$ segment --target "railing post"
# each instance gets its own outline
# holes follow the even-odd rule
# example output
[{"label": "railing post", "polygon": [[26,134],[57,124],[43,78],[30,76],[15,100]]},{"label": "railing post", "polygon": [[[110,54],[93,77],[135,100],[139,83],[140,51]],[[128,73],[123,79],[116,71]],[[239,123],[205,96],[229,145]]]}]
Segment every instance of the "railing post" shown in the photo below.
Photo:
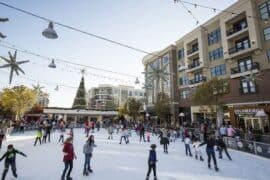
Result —
[{"label": "railing post", "polygon": [[253,141],[254,151],[255,155],[257,155],[257,152],[256,143],[257,142]]}]

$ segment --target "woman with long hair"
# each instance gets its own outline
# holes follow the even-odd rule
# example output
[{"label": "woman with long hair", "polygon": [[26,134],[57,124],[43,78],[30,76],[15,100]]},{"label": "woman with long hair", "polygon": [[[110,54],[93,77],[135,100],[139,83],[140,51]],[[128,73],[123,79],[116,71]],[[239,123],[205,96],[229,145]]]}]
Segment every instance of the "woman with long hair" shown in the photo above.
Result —
[{"label": "woman with long hair", "polygon": [[91,160],[94,147],[96,147],[94,139],[94,135],[91,135],[87,140],[83,148],[83,152],[85,155],[85,159],[84,166],[83,175],[88,176],[90,171],[91,174],[94,171],[91,168],[90,164],[90,160]]}]

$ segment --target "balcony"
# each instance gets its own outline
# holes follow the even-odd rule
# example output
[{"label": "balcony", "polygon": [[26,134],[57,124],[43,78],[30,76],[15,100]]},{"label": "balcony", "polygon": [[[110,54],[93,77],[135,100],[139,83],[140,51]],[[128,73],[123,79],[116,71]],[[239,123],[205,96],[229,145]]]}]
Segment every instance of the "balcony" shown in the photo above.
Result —
[{"label": "balcony", "polygon": [[250,44],[246,44],[248,45],[237,47],[233,47],[229,49],[229,55],[230,55],[243,51],[247,49],[250,49],[251,48]]},{"label": "balcony", "polygon": [[192,69],[200,66],[200,63],[193,63],[188,65],[188,69]]},{"label": "balcony", "polygon": [[204,76],[202,76],[202,78],[190,80],[190,83],[188,84],[192,85],[204,82],[208,79]]},{"label": "balcony", "polygon": [[242,26],[237,26],[231,29],[230,29],[226,32],[227,36],[228,37],[232,35],[245,29],[247,29],[248,25],[247,27],[247,24],[246,24]]},{"label": "balcony", "polygon": [[237,78],[242,76],[246,76],[252,73],[258,73],[260,69],[260,64],[257,62],[253,62],[250,67],[243,66],[239,66],[231,69],[231,78]]},{"label": "balcony", "polygon": [[199,48],[197,47],[195,48],[189,49],[187,52],[188,57],[189,56],[199,51]]},{"label": "balcony", "polygon": [[247,87],[245,87],[239,88],[239,92],[241,96],[242,95],[254,94],[258,93],[258,87],[256,84],[255,86]]}]

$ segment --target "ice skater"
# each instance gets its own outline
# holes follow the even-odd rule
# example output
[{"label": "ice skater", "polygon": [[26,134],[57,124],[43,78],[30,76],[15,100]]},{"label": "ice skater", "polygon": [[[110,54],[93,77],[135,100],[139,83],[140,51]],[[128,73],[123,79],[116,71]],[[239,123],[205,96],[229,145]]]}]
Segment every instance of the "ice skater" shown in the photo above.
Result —
[{"label": "ice skater", "polygon": [[232,159],[229,153],[228,152],[227,147],[225,143],[222,138],[223,137],[219,137],[217,143],[217,148],[219,152],[219,159],[222,159],[222,155],[223,149],[225,153],[230,161],[232,161]]},{"label": "ice skater", "polygon": [[59,138],[58,142],[60,142],[64,143],[64,137],[65,129],[63,128],[59,130],[60,135]]},{"label": "ice skater", "polygon": [[47,126],[43,127],[42,132],[43,136],[42,139],[42,143],[46,143],[47,137],[47,132],[46,127]]},{"label": "ice skater", "polygon": [[156,150],[156,145],[154,144],[151,145],[151,150],[149,151],[148,164],[148,170],[146,178],[146,180],[149,180],[149,177],[152,170],[153,170],[154,176],[154,180],[157,180],[156,169],[157,156],[156,153],[155,148]]},{"label": "ice skater", "polygon": [[190,155],[188,156],[192,157],[191,149],[190,148],[191,140],[189,136],[190,135],[187,135],[184,140],[185,144],[185,148],[186,156]]},{"label": "ice skater", "polygon": [[4,133],[3,129],[0,129],[0,150],[2,147],[2,141],[3,141],[5,137],[5,133]]},{"label": "ice skater", "polygon": [[121,134],[120,143],[118,144],[122,144],[122,139],[124,139],[126,144],[128,144],[127,135],[126,131],[123,127]]},{"label": "ice skater", "polygon": [[168,153],[168,147],[169,143],[168,134],[166,130],[164,129],[165,130],[161,131],[159,136],[160,140],[160,144],[164,146],[163,147],[164,153]]},{"label": "ice skater", "polygon": [[9,169],[9,166],[11,166],[12,172],[14,177],[17,178],[16,165],[16,154],[19,154],[25,157],[27,157],[26,154],[15,149],[14,148],[12,144],[9,144],[7,147],[7,151],[0,159],[1,162],[5,157],[4,170],[2,176],[2,180],[5,180],[5,178]]},{"label": "ice skater", "polygon": [[217,171],[219,171],[219,167],[218,169],[217,164],[215,153],[214,147],[217,143],[215,139],[215,136],[213,135],[209,135],[208,139],[206,136],[206,140],[198,146],[201,146],[206,144],[206,151],[208,158],[208,167],[210,170],[211,166],[211,159],[212,157],[214,164],[216,172]]},{"label": "ice skater", "polygon": [[204,161],[203,156],[202,158],[202,153],[199,146],[201,143],[198,139],[199,138],[195,138],[193,142],[193,146],[195,151],[195,157],[197,161],[198,158],[198,156],[200,161]]},{"label": "ice skater", "polygon": [[93,155],[93,151],[94,147],[98,147],[95,144],[94,137],[95,136],[91,135],[86,142],[83,148],[83,152],[85,156],[84,166],[83,175],[88,177],[89,173],[93,173],[93,170],[91,168],[91,164],[90,166],[91,159]]},{"label": "ice skater", "polygon": [[110,125],[108,128],[108,139],[113,139],[113,127]]},{"label": "ice skater", "polygon": [[36,144],[39,140],[40,146],[42,144],[41,140],[42,136],[42,131],[40,127],[37,131],[36,136],[35,143],[34,141],[34,146],[36,146]]},{"label": "ice skater", "polygon": [[[61,179],[62,180],[72,180],[72,178],[70,176],[71,172],[73,168],[73,160],[76,159],[76,155],[74,151],[73,143],[73,139],[72,137],[68,137],[65,142],[64,144],[63,151],[64,155],[63,160],[65,167],[62,174]],[[66,175],[67,169],[68,170],[67,177]]]}]

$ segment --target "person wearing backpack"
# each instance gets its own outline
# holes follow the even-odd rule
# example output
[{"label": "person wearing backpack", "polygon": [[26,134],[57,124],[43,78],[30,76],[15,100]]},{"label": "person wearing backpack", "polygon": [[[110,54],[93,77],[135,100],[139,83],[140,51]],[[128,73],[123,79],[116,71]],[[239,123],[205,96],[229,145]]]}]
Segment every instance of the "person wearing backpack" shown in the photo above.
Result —
[{"label": "person wearing backpack", "polygon": [[156,169],[157,156],[156,153],[155,148],[156,150],[156,146],[157,145],[153,144],[150,146],[151,148],[150,152],[149,150],[148,165],[148,170],[146,178],[146,180],[149,180],[149,177],[152,170],[153,169],[154,176],[154,180],[157,180]]}]

